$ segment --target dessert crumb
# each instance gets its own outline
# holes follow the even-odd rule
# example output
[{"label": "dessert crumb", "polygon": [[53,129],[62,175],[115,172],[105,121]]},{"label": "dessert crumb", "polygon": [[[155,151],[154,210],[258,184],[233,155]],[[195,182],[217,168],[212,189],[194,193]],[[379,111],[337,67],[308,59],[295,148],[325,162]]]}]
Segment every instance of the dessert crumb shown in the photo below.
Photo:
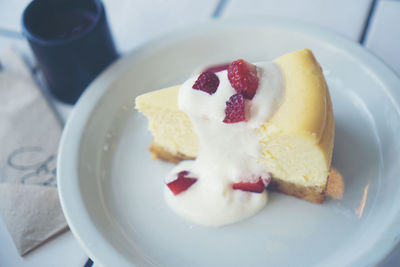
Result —
[{"label": "dessert crumb", "polygon": [[343,177],[341,173],[336,169],[332,167],[330,171],[326,190],[326,195],[334,199],[342,199],[344,191],[344,186]]}]

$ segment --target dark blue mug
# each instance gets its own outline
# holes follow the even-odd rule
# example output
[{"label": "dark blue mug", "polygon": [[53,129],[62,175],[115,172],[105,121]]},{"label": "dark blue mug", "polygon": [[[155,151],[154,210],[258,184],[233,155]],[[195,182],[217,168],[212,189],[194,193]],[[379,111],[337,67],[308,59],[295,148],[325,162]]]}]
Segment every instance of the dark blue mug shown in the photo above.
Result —
[{"label": "dark blue mug", "polygon": [[118,57],[106,18],[104,7],[100,0],[33,0],[26,8],[22,16],[22,29],[32,49],[39,66],[43,73],[50,90],[59,100],[69,103],[75,103],[83,91],[96,76]]}]

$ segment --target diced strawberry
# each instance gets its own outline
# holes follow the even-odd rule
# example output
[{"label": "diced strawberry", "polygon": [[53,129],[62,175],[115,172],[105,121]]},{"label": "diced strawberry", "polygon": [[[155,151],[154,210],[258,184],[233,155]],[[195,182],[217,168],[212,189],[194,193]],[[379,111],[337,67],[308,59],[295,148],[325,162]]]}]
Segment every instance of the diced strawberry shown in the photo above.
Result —
[{"label": "diced strawberry", "polygon": [[245,100],[242,94],[236,94],[232,95],[226,103],[225,114],[226,115],[223,121],[225,123],[235,123],[239,122],[244,121],[246,120],[245,111]]},{"label": "diced strawberry", "polygon": [[201,73],[196,81],[192,87],[194,89],[203,91],[211,95],[215,93],[216,92],[220,82],[218,77],[215,73],[208,71]]},{"label": "diced strawberry", "polygon": [[257,68],[254,64],[249,63],[242,59],[240,59],[231,63],[228,68],[227,71],[228,78],[233,88],[239,93],[243,94],[244,98],[251,100],[255,95],[259,84],[259,80],[257,74]]},{"label": "diced strawberry", "polygon": [[262,193],[268,185],[270,181],[270,177],[266,178],[258,177],[260,178],[256,181],[258,182],[246,182],[248,181],[242,182],[238,182],[233,184],[233,189],[257,193]]},{"label": "diced strawberry", "polygon": [[227,69],[230,64],[220,64],[222,65],[217,65],[211,66],[205,69],[204,72],[205,72],[209,71],[214,73],[222,71]]},{"label": "diced strawberry", "polygon": [[190,173],[187,171],[182,171],[178,173],[178,178],[173,181],[168,183],[167,185],[174,195],[176,195],[186,190],[197,181],[197,178],[187,177],[186,176]]}]

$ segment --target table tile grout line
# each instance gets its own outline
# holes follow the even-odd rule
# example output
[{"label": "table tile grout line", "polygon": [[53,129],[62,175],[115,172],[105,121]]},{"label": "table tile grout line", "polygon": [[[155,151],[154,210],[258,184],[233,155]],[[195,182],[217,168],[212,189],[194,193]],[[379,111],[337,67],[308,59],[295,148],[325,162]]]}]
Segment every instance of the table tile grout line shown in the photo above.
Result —
[{"label": "table tile grout line", "polygon": [[45,99],[49,106],[59,123],[62,129],[63,129],[66,123],[63,121],[62,117],[59,112],[56,108],[54,103],[51,99],[51,93],[46,81],[44,77],[41,77],[40,73],[37,66],[35,66],[31,68],[31,72],[34,81],[40,91],[41,95]]},{"label": "table tile grout line", "polygon": [[364,45],[366,37],[367,37],[369,27],[370,27],[372,19],[374,15],[374,13],[376,9],[377,4],[379,0],[372,0],[372,2],[370,8],[368,12],[368,16],[364,24],[364,28],[361,36],[358,41],[359,41],[360,44]]},{"label": "table tile grout line", "polygon": [[216,18],[220,17],[221,14],[224,9],[225,8],[228,1],[229,0],[219,0],[219,1],[212,15],[212,18]]},{"label": "table tile grout line", "polygon": [[92,267],[94,263],[89,257],[86,263],[85,263],[83,267]]},{"label": "table tile grout line", "polygon": [[24,39],[23,35],[19,32],[16,31],[3,28],[0,28],[0,37],[12,38],[19,39]]}]

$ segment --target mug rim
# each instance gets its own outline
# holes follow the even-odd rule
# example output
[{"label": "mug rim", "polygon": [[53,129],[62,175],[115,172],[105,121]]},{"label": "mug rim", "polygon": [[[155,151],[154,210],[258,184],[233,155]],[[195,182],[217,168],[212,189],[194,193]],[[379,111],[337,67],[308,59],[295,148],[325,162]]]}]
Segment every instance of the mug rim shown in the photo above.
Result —
[{"label": "mug rim", "polygon": [[[105,16],[104,6],[100,0],[90,0],[95,5],[96,11],[95,18],[89,27],[84,31],[78,34],[65,39],[54,39],[46,38],[42,37],[31,30],[29,25],[25,22],[28,15],[36,5],[38,5],[42,2],[49,1],[47,0],[38,1],[36,0],[32,0],[26,7],[23,12],[21,17],[22,33],[29,41],[33,41],[40,44],[44,46],[49,45],[57,45],[69,43],[82,38],[89,34],[98,25],[101,18]],[[77,1],[78,4],[80,1]]]}]

